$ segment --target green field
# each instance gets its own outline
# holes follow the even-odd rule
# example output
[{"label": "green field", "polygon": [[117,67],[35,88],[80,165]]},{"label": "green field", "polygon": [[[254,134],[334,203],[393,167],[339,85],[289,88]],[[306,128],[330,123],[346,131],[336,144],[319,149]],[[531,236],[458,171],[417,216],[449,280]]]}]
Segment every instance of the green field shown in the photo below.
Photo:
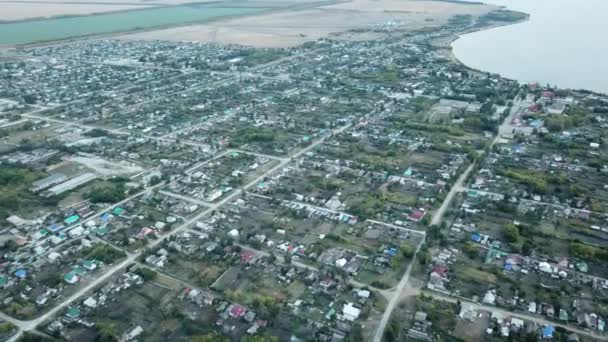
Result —
[{"label": "green field", "polygon": [[103,34],[170,26],[196,22],[202,22],[222,17],[261,13],[271,8],[253,7],[217,7],[201,4],[195,5],[165,7],[92,15],[31,20],[27,21],[0,24],[0,45],[16,45],[57,40],[88,35]]}]

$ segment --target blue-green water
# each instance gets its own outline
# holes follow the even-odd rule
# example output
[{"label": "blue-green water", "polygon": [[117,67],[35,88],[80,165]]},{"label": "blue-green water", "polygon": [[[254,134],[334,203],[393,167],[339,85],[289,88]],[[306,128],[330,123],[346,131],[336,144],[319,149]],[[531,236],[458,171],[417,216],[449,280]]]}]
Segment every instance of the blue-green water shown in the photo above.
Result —
[{"label": "blue-green water", "polygon": [[474,68],[495,73],[524,82],[538,82],[566,88],[587,89],[608,94],[608,46],[606,36],[608,29],[608,0],[480,0],[488,3],[531,14],[530,20],[522,23],[486,30],[465,35],[453,43],[453,49],[456,57],[466,64]]},{"label": "blue-green water", "polygon": [[56,40],[88,35],[103,34],[175,25],[193,22],[201,22],[220,17],[260,13],[269,10],[268,8],[234,7],[215,7],[200,5],[164,7],[94,15],[45,19],[0,24],[0,45],[14,45]]}]

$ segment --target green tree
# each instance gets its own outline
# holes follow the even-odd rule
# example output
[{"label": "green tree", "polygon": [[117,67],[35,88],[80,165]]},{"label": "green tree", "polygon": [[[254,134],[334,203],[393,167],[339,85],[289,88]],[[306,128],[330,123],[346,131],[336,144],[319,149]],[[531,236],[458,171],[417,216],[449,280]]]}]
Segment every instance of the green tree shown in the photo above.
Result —
[{"label": "green tree", "polygon": [[230,340],[216,332],[211,332],[204,335],[200,335],[194,336],[191,338],[191,342],[229,342]]},{"label": "green tree", "polygon": [[520,233],[518,227],[513,224],[507,224],[503,229],[503,235],[508,242],[513,243],[517,242],[519,239]]},{"label": "green tree", "polygon": [[468,241],[464,244],[463,248],[463,252],[468,256],[473,259],[478,257],[479,253],[477,246],[475,246],[472,242]]}]

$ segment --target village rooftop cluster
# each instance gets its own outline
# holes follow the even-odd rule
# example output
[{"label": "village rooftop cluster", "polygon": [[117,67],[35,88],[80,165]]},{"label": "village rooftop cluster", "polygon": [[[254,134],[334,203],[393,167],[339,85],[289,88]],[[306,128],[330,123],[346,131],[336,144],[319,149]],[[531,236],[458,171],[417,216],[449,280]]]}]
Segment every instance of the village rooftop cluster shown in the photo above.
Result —
[{"label": "village rooftop cluster", "polygon": [[0,56],[0,215],[3,239],[0,275],[0,335],[15,339],[25,333],[45,334],[61,340],[176,341],[386,341],[459,339],[497,341],[510,339],[583,341],[605,339],[608,292],[606,240],[608,233],[608,140],[608,98],[598,94],[527,85],[470,69],[454,61],[446,45],[458,32],[511,19],[502,12],[482,19],[455,16],[446,27],[410,32],[381,27],[371,29],[382,38],[372,40],[324,39],[295,48],[263,49],[210,44],[93,40],[20,50]]}]

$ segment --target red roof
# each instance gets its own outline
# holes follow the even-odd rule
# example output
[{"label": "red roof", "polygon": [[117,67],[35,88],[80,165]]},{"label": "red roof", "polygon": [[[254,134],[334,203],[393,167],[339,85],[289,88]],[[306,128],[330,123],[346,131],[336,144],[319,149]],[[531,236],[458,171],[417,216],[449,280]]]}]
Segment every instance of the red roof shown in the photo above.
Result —
[{"label": "red roof", "polygon": [[528,109],[531,112],[538,112],[541,108],[540,104],[533,104],[529,106]]},{"label": "red roof", "polygon": [[433,267],[432,273],[435,273],[444,278],[446,277],[447,269],[445,266],[437,265]]},{"label": "red roof", "polygon": [[248,250],[243,250],[241,254],[241,259],[243,262],[247,262],[251,261],[254,255],[253,252],[252,252]]},{"label": "red roof", "polygon": [[230,315],[233,317],[240,317],[244,316],[247,310],[246,309],[246,308],[240,305],[233,305],[232,309],[230,311]]},{"label": "red roof", "polygon": [[543,91],[541,94],[541,96],[547,98],[551,98],[555,97],[555,94],[553,92],[549,91]]},{"label": "red roof", "polygon": [[415,210],[415,211],[411,213],[409,217],[410,217],[411,220],[418,221],[422,219],[425,216],[426,212],[421,210]]}]

